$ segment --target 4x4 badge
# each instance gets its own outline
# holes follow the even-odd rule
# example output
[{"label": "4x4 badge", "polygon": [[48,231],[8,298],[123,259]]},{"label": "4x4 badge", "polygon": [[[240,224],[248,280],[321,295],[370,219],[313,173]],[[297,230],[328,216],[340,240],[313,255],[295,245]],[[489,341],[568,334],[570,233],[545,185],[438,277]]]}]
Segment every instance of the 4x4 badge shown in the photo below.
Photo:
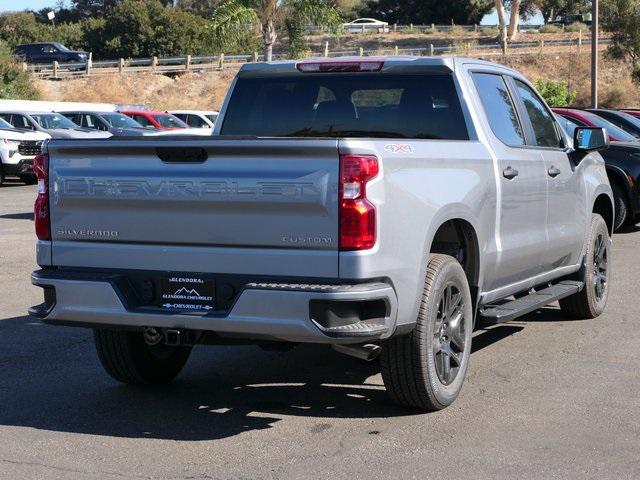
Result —
[{"label": "4x4 badge", "polygon": [[403,153],[413,153],[413,148],[411,144],[387,144],[385,145],[384,146],[384,150],[388,152],[396,154]]}]

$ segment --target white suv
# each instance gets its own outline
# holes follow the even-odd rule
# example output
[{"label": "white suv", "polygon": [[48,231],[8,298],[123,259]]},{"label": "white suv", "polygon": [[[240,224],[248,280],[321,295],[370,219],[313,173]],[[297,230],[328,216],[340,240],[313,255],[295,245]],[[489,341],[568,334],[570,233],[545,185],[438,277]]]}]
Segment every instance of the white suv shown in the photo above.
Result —
[{"label": "white suv", "polygon": [[48,134],[17,129],[7,122],[0,118],[0,185],[3,184],[6,176],[17,176],[24,182],[28,184],[32,184],[36,183],[36,178],[32,171],[32,165],[34,157],[39,153],[44,140],[51,138]]}]

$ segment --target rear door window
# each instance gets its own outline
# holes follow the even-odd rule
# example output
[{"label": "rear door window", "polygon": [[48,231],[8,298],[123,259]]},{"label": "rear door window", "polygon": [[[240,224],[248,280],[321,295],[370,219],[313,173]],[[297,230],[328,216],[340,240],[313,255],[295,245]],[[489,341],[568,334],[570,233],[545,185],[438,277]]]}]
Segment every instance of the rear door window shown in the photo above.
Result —
[{"label": "rear door window", "polygon": [[546,147],[563,148],[563,143],[552,115],[534,91],[528,86],[519,80],[515,80],[516,87],[519,95],[522,100],[533,130],[535,137],[535,146]]},{"label": "rear door window", "polygon": [[221,129],[221,135],[250,135],[272,137],[363,137],[468,140],[469,134],[453,79],[450,74],[424,74],[324,73],[315,74],[303,73],[278,77],[274,76],[239,78],[233,91]]},{"label": "rear door window", "polygon": [[180,119],[183,120],[189,126],[194,128],[198,128],[209,127],[209,125],[200,117],[197,115],[191,114],[189,115],[188,115],[186,120],[184,119]]},{"label": "rear door window", "polygon": [[501,75],[485,73],[474,73],[473,77],[491,128],[494,134],[504,143],[511,146],[523,146],[525,142],[523,131],[512,99],[504,79]]}]

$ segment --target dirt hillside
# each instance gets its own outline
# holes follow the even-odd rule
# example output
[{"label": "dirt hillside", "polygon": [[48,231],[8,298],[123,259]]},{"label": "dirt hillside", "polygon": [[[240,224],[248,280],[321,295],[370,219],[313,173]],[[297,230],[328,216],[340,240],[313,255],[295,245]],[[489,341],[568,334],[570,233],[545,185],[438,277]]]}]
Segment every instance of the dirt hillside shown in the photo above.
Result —
[{"label": "dirt hillside", "polygon": [[[37,82],[43,100],[146,104],[157,109],[218,109],[221,105],[228,87],[237,71],[237,67],[229,67],[222,71],[183,74],[171,77],[165,75],[142,73],[70,79],[61,81],[41,80]],[[577,93],[576,105],[581,106],[588,105],[590,97],[590,61],[589,46],[585,44],[579,51],[577,46],[539,49],[533,46],[528,54],[521,54],[522,50],[514,50],[505,58],[499,55],[488,58],[520,70],[535,82],[540,79],[564,81]],[[309,38],[313,52],[322,51],[325,40],[329,42],[331,51],[362,46],[365,50],[388,49],[397,45],[401,48],[424,48],[431,44],[460,46],[459,55],[473,55],[473,50],[466,52],[464,48],[495,42],[495,37],[483,33],[483,28],[479,33],[446,34],[442,33],[430,34],[420,33],[347,35],[339,38],[317,35]],[[631,82],[629,65],[622,62],[609,60],[602,54],[600,81],[600,97],[602,105],[611,107],[640,106],[640,89]],[[574,32],[563,34],[542,34],[526,33],[519,36],[519,41],[534,41],[535,46],[539,40],[577,39],[579,34]]]}]

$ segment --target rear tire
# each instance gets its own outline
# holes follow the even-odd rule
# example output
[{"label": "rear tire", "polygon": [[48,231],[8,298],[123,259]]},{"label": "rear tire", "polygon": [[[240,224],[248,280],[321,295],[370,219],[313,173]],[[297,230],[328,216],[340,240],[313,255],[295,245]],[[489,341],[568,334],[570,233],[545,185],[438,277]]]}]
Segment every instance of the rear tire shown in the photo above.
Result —
[{"label": "rear tire", "polygon": [[592,319],[597,317],[604,311],[608,297],[611,273],[611,242],[607,226],[603,218],[597,214],[592,214],[586,254],[584,263],[579,273],[580,279],[584,284],[584,288],[579,292],[569,297],[560,300],[559,304],[564,315],[579,319]]},{"label": "rear tire", "polygon": [[629,216],[630,208],[626,193],[615,180],[611,185],[613,193],[615,206],[615,216],[614,231],[616,231],[622,227],[626,223]]},{"label": "rear tire", "polygon": [[448,255],[432,254],[429,259],[419,312],[415,327],[411,333],[388,340],[384,346],[381,356],[382,377],[388,393],[393,401],[402,406],[430,411],[440,410],[453,403],[462,388],[470,357],[473,320],[473,309],[470,291],[464,270],[456,259]]},{"label": "rear tire", "polygon": [[191,351],[191,347],[171,347],[161,344],[151,346],[146,343],[141,332],[120,330],[94,329],[94,341],[100,362],[108,374],[114,379],[127,384],[138,385],[148,385],[168,383],[180,373],[189,358]]}]

